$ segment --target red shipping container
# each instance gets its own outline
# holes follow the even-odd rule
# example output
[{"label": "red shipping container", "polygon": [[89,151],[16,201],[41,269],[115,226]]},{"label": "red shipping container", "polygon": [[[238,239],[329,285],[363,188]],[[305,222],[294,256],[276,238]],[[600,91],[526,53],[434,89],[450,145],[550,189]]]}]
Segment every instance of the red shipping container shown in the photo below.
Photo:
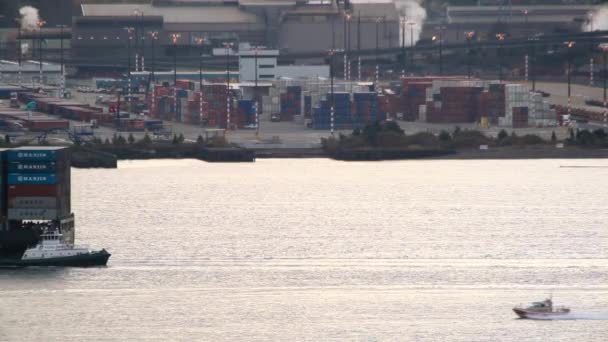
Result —
[{"label": "red shipping container", "polygon": [[57,197],[61,195],[61,185],[9,185],[7,190],[7,194],[8,198],[15,197],[27,196],[36,197],[47,197],[45,196]]}]

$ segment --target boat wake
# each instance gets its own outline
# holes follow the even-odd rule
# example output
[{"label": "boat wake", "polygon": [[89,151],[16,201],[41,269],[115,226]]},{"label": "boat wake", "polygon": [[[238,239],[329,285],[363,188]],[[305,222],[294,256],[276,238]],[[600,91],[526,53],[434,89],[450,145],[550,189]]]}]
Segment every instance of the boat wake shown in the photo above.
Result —
[{"label": "boat wake", "polygon": [[565,314],[557,315],[528,315],[526,319],[539,320],[608,320],[608,313],[572,313],[564,315]]}]

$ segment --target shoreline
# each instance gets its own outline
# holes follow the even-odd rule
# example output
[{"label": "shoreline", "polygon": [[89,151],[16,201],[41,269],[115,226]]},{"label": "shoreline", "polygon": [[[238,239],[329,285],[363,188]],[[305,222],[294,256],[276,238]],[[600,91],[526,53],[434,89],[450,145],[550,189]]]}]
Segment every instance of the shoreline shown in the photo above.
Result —
[{"label": "shoreline", "polygon": [[[552,146],[528,146],[526,147],[496,147],[485,150],[475,149],[441,150],[397,150],[383,149],[359,151],[350,151],[337,155],[331,155],[320,148],[270,148],[257,149],[221,148],[207,149],[206,153],[184,153],[184,149],[176,146],[175,151],[163,151],[163,153],[155,153],[153,147],[143,154],[141,149],[130,150],[126,149],[118,155],[89,148],[84,152],[86,158],[82,157],[83,151],[77,151],[72,166],[79,168],[117,168],[117,161],[122,160],[179,159],[193,158],[211,162],[251,162],[258,158],[263,159],[294,159],[323,158],[346,161],[425,160],[483,160],[548,159],[601,159],[608,158],[608,149],[588,149],[573,147],[556,148]],[[208,154],[212,151],[212,155]]]}]

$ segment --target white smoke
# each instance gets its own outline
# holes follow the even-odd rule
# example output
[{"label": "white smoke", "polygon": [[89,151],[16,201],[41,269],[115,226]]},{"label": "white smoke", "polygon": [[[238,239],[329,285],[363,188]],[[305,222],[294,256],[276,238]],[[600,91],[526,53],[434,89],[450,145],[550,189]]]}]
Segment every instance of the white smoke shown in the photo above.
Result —
[{"label": "white smoke", "polygon": [[425,9],[422,5],[423,0],[394,0],[394,1],[402,19],[407,22],[405,37],[405,42],[406,46],[412,45],[412,34],[413,36],[413,45],[420,39],[420,37],[427,14]]},{"label": "white smoke", "polygon": [[582,30],[587,32],[601,30],[608,30],[608,6],[604,6],[588,14],[588,20],[583,25]]},{"label": "white smoke", "polygon": [[30,6],[25,6],[20,8],[19,12],[21,16],[20,22],[21,24],[21,29],[27,31],[32,31],[37,29],[39,20],[39,16],[38,9]]}]

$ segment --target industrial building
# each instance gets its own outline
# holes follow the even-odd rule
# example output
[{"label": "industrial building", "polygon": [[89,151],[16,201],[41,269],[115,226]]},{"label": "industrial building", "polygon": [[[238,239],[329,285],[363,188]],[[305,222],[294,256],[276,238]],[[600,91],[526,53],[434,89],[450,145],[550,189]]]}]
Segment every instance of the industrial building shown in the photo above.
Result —
[{"label": "industrial building", "polygon": [[[198,56],[202,52],[211,54],[213,48],[221,47],[224,42],[246,42],[280,50],[282,54],[313,53],[323,53],[330,49],[357,48],[365,49],[397,47],[399,43],[399,16],[393,1],[368,3],[363,2],[304,0],[230,0],[226,1],[208,0],[194,0],[188,1],[166,0],[147,3],[81,4],[82,16],[74,17],[72,28],[72,52],[75,59],[92,63],[99,61],[124,64],[127,58],[127,46],[130,42],[133,53],[143,54],[148,62],[151,57],[153,43],[156,56],[161,58],[172,55],[174,50],[181,56]],[[152,43],[151,32],[157,32],[157,39]],[[126,27],[132,27],[131,33],[127,33]],[[127,42],[129,35],[132,41]]]}]

